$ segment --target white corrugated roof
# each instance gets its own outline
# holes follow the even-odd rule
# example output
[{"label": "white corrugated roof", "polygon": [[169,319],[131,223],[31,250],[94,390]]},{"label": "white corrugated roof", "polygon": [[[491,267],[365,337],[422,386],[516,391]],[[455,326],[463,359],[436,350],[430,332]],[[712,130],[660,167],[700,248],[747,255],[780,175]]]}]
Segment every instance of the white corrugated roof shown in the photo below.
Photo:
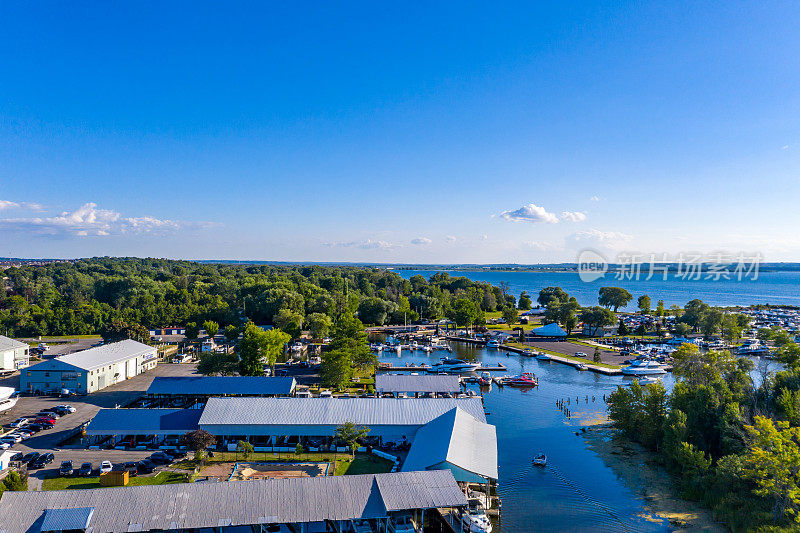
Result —
[{"label": "white corrugated roof", "polygon": [[461,391],[459,376],[455,375],[404,375],[377,373],[375,380],[375,390],[380,393],[386,392],[390,393],[401,392],[440,393],[455,393]]},{"label": "white corrugated roof", "polygon": [[0,500],[0,529],[10,533],[37,531],[36,525],[49,510],[94,508],[89,525],[95,533],[127,533],[134,524],[138,531],[215,528],[222,522],[233,526],[278,523],[299,523],[386,517],[387,511],[464,506],[467,502],[450,471],[430,471],[380,474],[204,483],[171,484],[78,490],[6,492]]},{"label": "white corrugated roof", "polygon": [[459,408],[455,408],[420,428],[417,432],[402,468],[403,471],[424,470],[445,461],[470,472],[492,479],[498,479],[497,460],[497,440],[495,427],[477,419]]},{"label": "white corrugated roof", "polygon": [[481,398],[431,398],[415,399],[374,398],[284,398],[234,397],[230,398],[210,398],[204,409],[199,423],[201,427],[216,425],[338,425],[348,421],[361,425],[423,425],[455,407],[459,407],[481,421],[486,421]]},{"label": "white corrugated roof", "polygon": [[27,348],[29,347],[27,344],[5,336],[0,335],[0,351],[3,351],[11,349]]},{"label": "white corrugated roof", "polygon": [[130,359],[130,358],[153,351],[154,347],[129,339],[116,342],[61,356],[55,358],[55,360],[63,362],[85,370],[91,370]]}]

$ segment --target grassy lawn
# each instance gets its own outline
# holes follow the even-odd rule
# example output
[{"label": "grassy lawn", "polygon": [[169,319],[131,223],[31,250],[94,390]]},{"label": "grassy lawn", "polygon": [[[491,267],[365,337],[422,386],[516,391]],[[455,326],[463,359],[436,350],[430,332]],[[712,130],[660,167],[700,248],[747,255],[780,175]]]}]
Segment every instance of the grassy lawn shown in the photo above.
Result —
[{"label": "grassy lawn", "polygon": [[551,350],[543,349],[538,347],[525,345],[515,342],[508,342],[503,345],[521,349],[526,349],[543,352],[548,354],[557,356],[571,361],[580,362],[590,365],[612,369],[617,369],[621,366],[604,363],[596,363],[592,361],[591,356],[586,358],[581,358],[572,356]]},{"label": "grassy lawn", "polygon": [[355,458],[352,462],[346,461],[337,464],[335,475],[352,475],[363,474],[386,473],[392,471],[393,463],[385,459],[373,455],[365,454],[356,454]]},{"label": "grassy lawn", "polygon": [[[43,480],[42,490],[90,489],[95,488],[101,488],[99,477],[56,477]],[[186,481],[185,475],[173,472],[161,472],[154,476],[139,476],[129,478],[128,486],[151,485],[156,485],[174,483],[181,483]]]}]

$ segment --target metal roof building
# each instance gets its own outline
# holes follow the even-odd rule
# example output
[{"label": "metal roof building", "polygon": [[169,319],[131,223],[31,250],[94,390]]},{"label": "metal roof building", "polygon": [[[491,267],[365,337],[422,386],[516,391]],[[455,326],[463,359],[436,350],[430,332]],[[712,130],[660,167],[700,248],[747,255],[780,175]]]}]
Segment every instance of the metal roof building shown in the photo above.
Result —
[{"label": "metal roof building", "polygon": [[101,409],[91,420],[86,428],[86,435],[91,436],[124,435],[181,435],[198,428],[198,424],[202,411],[198,409]]},{"label": "metal roof building", "polygon": [[28,344],[0,335],[0,370],[13,371],[28,366],[30,361],[29,354],[29,348]]},{"label": "metal roof building", "polygon": [[414,471],[447,469],[452,471],[456,480],[460,482],[468,482],[485,483],[498,478],[497,461],[497,440],[495,427],[477,419],[460,408],[454,408],[420,428],[417,432],[412,445],[402,467],[402,471]]},{"label": "metal roof building", "polygon": [[155,367],[157,360],[157,348],[128,339],[96,347],[47,360],[27,368],[20,373],[20,390],[28,392],[46,392],[66,389],[83,394],[93,392],[135,376]]},{"label": "metal roof building", "polygon": [[459,376],[455,375],[405,375],[378,373],[375,378],[375,390],[380,395],[388,393],[397,394],[401,393],[410,394],[440,394],[444,393],[453,394],[461,391],[461,387]]},{"label": "metal roof building", "polygon": [[51,531],[51,520],[64,518],[76,529],[94,533],[127,533],[137,531],[173,531],[206,528],[223,531],[230,527],[275,524],[297,524],[300,531],[307,531],[307,525],[329,521],[341,523],[352,519],[367,518],[387,523],[394,512],[466,505],[466,499],[449,470],[436,471],[223,482],[153,485],[81,490],[6,492],[0,500],[0,533],[26,533]]},{"label": "metal roof building", "polygon": [[481,398],[436,399],[432,398],[412,399],[375,398],[210,398],[199,421],[199,426],[213,434],[223,436],[237,435],[248,436],[333,436],[338,425],[349,422],[370,427],[370,435],[385,438],[413,437],[418,428],[454,408],[458,407],[484,423],[486,419]]},{"label": "metal roof building", "polygon": [[181,376],[179,377],[155,377],[147,391],[148,396],[162,397],[189,396],[199,399],[214,396],[288,396],[294,393],[296,382],[294,377],[234,376]]}]

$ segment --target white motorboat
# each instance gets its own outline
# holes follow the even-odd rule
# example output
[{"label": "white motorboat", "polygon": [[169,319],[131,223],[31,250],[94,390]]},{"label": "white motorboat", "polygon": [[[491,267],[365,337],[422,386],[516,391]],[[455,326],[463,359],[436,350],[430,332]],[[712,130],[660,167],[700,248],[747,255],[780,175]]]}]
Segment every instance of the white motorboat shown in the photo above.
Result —
[{"label": "white motorboat", "polygon": [[422,533],[423,529],[416,521],[410,513],[395,514],[389,522],[388,533]]},{"label": "white motorboat", "polygon": [[580,363],[575,367],[580,371],[584,371],[588,370],[588,366],[584,363]]},{"label": "white motorboat", "polygon": [[547,462],[547,458],[545,454],[541,453],[534,457],[533,462],[534,466],[546,466]]},{"label": "white motorboat", "polygon": [[2,400],[0,400],[0,412],[8,410],[12,408],[16,405],[17,401],[17,398],[6,398]]},{"label": "white motorboat", "polygon": [[544,352],[539,352],[536,356],[537,359],[540,360],[548,361],[551,360],[551,356],[548,354]]},{"label": "white motorboat", "polygon": [[649,359],[640,359],[632,362],[629,366],[622,369],[622,373],[625,375],[631,375],[638,376],[666,374],[664,366],[656,361]]},{"label": "white motorboat", "polygon": [[0,387],[0,400],[3,400],[8,398],[12,396],[16,391],[17,390],[13,387]]},{"label": "white motorboat", "polygon": [[486,348],[499,348],[501,343],[496,340],[489,340],[486,344]]},{"label": "white motorboat", "polygon": [[649,376],[645,376],[643,377],[638,379],[638,382],[640,386],[645,386],[651,384],[659,383],[660,379],[655,377]]},{"label": "white motorboat", "polygon": [[479,368],[479,363],[472,363],[459,359],[443,357],[439,362],[432,365],[428,371],[433,373],[446,372],[472,372]]},{"label": "white motorboat", "polygon": [[469,499],[467,508],[461,513],[461,520],[463,528],[470,533],[492,533],[492,525],[479,499],[475,498]]}]

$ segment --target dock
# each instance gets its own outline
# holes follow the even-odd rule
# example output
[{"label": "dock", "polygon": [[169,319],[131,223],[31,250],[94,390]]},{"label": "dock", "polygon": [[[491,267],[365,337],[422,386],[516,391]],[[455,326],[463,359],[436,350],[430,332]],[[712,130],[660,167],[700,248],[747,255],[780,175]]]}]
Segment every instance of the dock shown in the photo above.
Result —
[{"label": "dock", "polygon": [[[577,361],[549,353],[547,353],[551,360],[563,364],[565,364],[577,369],[578,365],[582,364],[586,365],[587,370],[606,375],[622,375],[622,372],[620,368],[615,369],[598,366],[589,361]],[[520,354],[524,353],[523,349],[502,345],[501,349]]]},{"label": "dock", "polygon": [[[380,363],[377,369],[379,371],[423,371],[427,372],[431,367],[428,365],[423,364],[417,365],[411,365],[395,366],[390,363]],[[474,372],[492,371],[497,372],[503,372],[507,371],[507,367],[501,363],[498,364],[489,366],[489,365],[478,367]]]}]

